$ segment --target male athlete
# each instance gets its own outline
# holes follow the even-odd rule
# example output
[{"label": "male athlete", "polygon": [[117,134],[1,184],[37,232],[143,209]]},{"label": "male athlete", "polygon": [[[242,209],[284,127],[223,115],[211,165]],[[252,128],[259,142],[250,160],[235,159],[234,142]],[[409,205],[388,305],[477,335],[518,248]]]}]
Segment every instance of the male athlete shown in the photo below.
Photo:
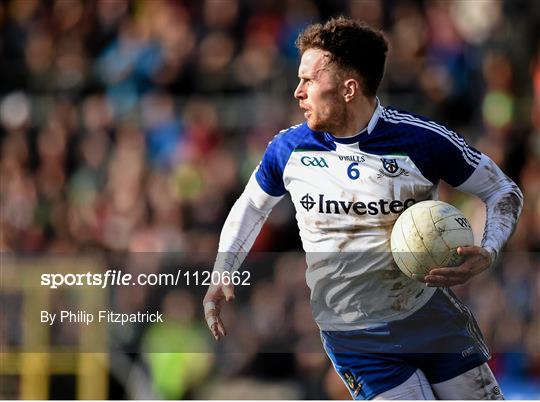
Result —
[{"label": "male athlete", "polygon": [[[306,279],[310,289],[313,314],[320,329],[325,350],[355,399],[504,399],[487,362],[489,354],[471,312],[455,298],[449,287],[463,283],[491,266],[515,227],[523,202],[522,192],[488,157],[468,145],[459,135],[430,120],[380,105],[376,94],[384,69],[388,43],[379,32],[350,19],[342,17],[308,27],[296,40],[302,56],[298,74],[300,82],[294,93],[307,121],[282,131],[273,139],[241,196],[231,210],[222,230],[215,270],[236,270],[251,247],[271,209],[289,191],[296,210],[296,216],[307,261]],[[417,202],[437,198],[437,187],[440,179],[460,190],[477,195],[486,203],[487,219],[481,246],[462,247],[457,251],[467,258],[459,267],[432,267],[423,283],[408,278],[397,269],[390,252],[390,231],[402,210]],[[226,335],[220,312],[223,302],[234,299],[233,286],[210,286],[203,302],[208,325],[217,340]]]}]

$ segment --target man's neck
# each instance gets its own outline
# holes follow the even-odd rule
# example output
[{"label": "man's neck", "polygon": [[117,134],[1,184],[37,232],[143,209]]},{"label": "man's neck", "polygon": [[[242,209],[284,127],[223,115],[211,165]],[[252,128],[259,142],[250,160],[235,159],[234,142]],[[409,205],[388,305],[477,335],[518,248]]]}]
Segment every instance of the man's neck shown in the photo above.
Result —
[{"label": "man's neck", "polygon": [[362,97],[348,107],[346,118],[346,123],[338,130],[331,133],[336,137],[351,137],[358,133],[367,127],[377,107],[377,101],[375,97],[370,98]]}]

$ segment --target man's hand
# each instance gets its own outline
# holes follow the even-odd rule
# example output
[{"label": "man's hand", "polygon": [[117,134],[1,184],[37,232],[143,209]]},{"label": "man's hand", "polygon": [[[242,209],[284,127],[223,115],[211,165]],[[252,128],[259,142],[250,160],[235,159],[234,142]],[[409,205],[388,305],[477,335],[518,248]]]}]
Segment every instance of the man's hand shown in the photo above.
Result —
[{"label": "man's hand", "polygon": [[489,268],[493,262],[491,254],[484,248],[476,246],[458,247],[458,254],[465,256],[465,260],[461,265],[454,267],[443,267],[431,269],[424,279],[428,287],[448,287],[463,284],[468,281],[471,277],[480,273]]},{"label": "man's hand", "polygon": [[217,341],[226,335],[226,331],[220,316],[221,309],[224,301],[233,301],[235,297],[234,294],[234,286],[231,284],[226,285],[223,284],[219,285],[210,285],[203,301],[205,317],[208,326]]}]

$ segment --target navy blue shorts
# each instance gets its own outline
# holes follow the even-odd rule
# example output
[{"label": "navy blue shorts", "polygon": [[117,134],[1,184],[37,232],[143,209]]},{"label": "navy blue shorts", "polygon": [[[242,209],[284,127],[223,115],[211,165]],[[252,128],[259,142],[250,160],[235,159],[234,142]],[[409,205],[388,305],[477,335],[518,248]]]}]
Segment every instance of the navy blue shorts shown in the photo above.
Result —
[{"label": "navy blue shorts", "polygon": [[417,369],[421,369],[430,383],[443,382],[482,364],[489,359],[489,353],[479,329],[469,309],[461,303],[449,289],[437,289],[431,299],[419,310],[405,319],[391,322],[371,329],[346,331],[321,331],[323,345],[335,368],[346,384],[354,399],[370,399],[379,394],[395,387],[407,380]]}]

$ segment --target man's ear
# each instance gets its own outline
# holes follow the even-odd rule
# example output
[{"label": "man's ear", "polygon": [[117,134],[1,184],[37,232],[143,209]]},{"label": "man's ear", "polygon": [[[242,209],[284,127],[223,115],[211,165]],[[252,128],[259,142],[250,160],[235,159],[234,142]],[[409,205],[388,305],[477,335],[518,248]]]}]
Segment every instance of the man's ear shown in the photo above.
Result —
[{"label": "man's ear", "polygon": [[351,79],[347,79],[344,83],[344,98],[346,102],[349,102],[356,98],[360,93],[361,89],[359,81],[353,78],[349,78]]}]

